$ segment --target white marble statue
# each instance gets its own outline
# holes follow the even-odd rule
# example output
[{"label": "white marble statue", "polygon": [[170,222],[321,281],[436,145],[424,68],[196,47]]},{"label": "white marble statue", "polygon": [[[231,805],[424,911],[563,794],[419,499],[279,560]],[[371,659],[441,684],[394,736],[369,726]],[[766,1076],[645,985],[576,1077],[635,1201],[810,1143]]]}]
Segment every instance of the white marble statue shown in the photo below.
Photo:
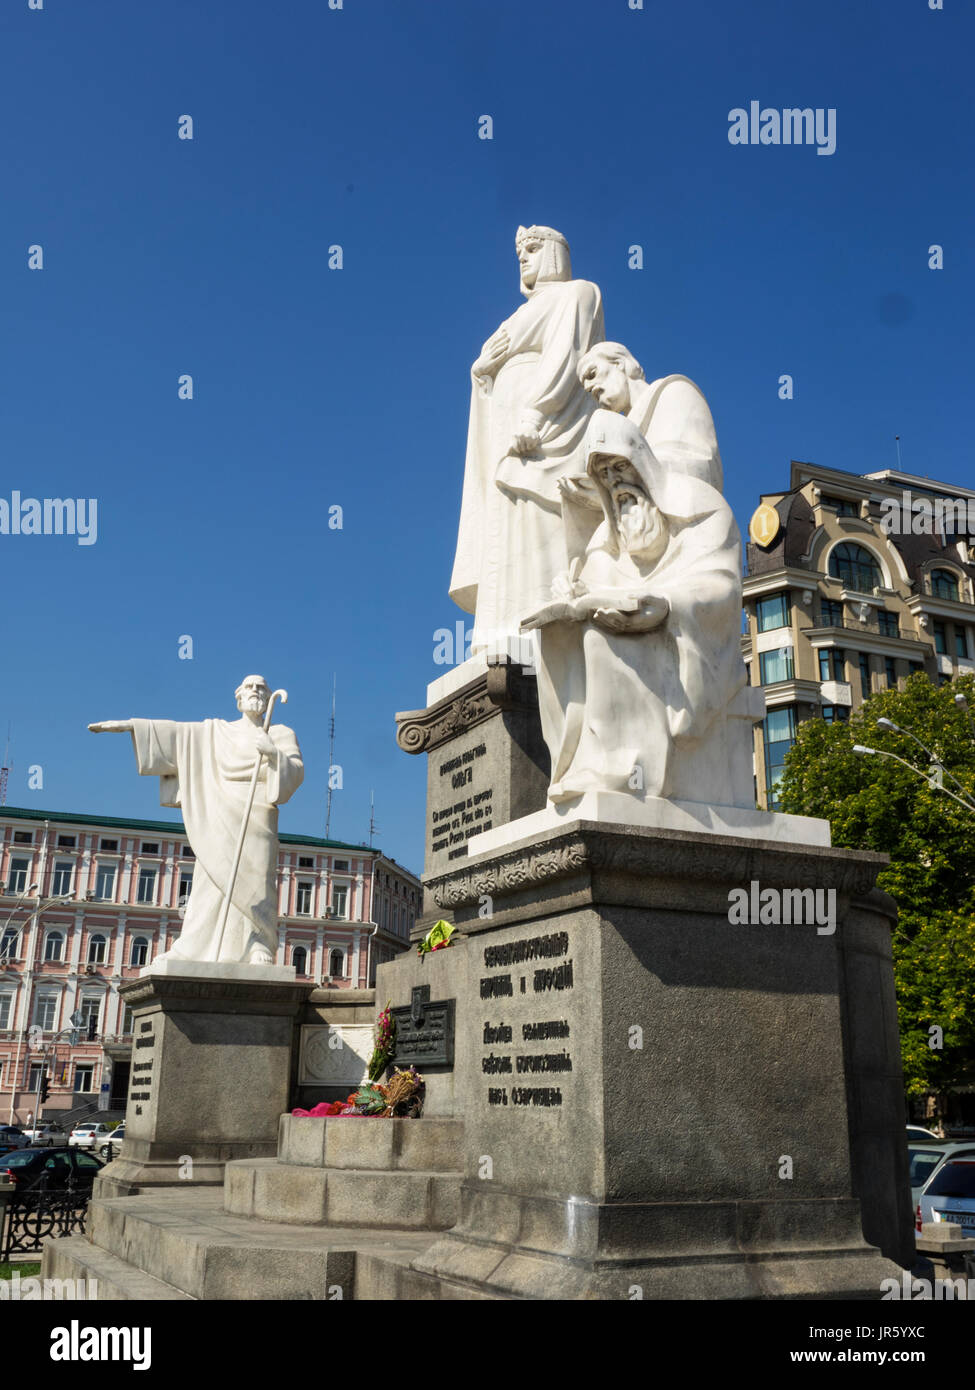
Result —
[{"label": "white marble statue", "polygon": [[[667,798],[733,807],[753,807],[750,726],[743,694],[747,675],[740,652],[741,540],[731,511],[716,487],[657,459],[634,420],[601,408],[592,417],[585,440],[586,471],[598,498],[601,520],[582,552],[571,558],[569,571],[556,580],[550,601],[525,620],[522,628],[539,632],[538,688],[543,733],[553,761],[549,803],[568,803],[590,792],[623,793],[638,799]],[[563,489],[568,533],[580,535],[573,515],[580,506],[577,487],[567,482]]]},{"label": "white marble statue", "polygon": [[472,369],[472,398],[461,517],[450,594],[462,609],[475,614],[473,652],[519,633],[519,621],[550,597],[552,580],[567,564],[558,480],[585,470],[581,447],[594,404],[579,384],[578,365],[585,353],[604,337],[600,291],[594,283],[572,279],[568,245],[560,233],[546,226],[519,227],[515,243],[521,271],[521,291],[527,300],[489,337]]},{"label": "white marble statue", "polygon": [[288,801],[304,779],[303,763],[294,732],[281,723],[263,727],[264,716],[274,702],[263,676],[246,676],[235,693],[240,720],[209,719],[199,722],[141,719],[97,722],[88,726],[92,732],[131,732],[139,774],[160,776],[160,804],[180,807],[195,860],[193,884],[179,941],[157,960],[221,962],[272,965],[278,942],[277,887],[277,806]]}]

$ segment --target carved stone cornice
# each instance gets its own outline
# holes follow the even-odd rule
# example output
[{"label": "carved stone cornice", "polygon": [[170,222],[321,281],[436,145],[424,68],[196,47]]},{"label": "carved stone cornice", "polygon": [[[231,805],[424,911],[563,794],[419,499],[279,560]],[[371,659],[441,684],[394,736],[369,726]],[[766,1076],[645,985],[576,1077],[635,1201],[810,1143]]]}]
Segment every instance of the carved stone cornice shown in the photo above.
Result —
[{"label": "carved stone cornice", "polygon": [[520,664],[506,662],[488,665],[487,670],[456,692],[426,709],[402,712],[395,715],[397,726],[397,744],[407,753],[416,754],[433,751],[439,746],[505,710],[521,708],[537,710],[537,688],[534,674],[528,675]]},{"label": "carved stone cornice", "polygon": [[873,889],[878,872],[889,862],[885,855],[817,847],[788,845],[723,836],[631,827],[609,827],[581,821],[570,830],[553,832],[536,844],[517,847],[465,863],[463,867],[424,881],[438,907],[446,909],[476,905],[486,896],[495,899],[544,886],[557,897],[559,881],[599,874],[631,879],[682,880],[738,885],[757,880],[764,886],[833,889],[840,895],[853,898],[864,897]]}]

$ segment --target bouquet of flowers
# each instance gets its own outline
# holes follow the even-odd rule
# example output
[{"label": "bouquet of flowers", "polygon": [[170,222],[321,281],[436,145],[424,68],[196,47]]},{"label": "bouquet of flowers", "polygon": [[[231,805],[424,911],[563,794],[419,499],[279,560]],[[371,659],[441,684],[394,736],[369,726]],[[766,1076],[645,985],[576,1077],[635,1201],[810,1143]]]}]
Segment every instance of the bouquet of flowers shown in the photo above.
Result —
[{"label": "bouquet of flowers", "polygon": [[421,942],[418,948],[418,953],[421,957],[429,952],[445,948],[451,945],[451,938],[456,929],[452,924],[440,919],[430,930]]},{"label": "bouquet of flowers", "polygon": [[370,1082],[377,1082],[388,1066],[393,1053],[395,1033],[395,1025],[390,1012],[390,1000],[379,1016],[376,1024],[374,1048],[368,1065],[367,1074]]}]

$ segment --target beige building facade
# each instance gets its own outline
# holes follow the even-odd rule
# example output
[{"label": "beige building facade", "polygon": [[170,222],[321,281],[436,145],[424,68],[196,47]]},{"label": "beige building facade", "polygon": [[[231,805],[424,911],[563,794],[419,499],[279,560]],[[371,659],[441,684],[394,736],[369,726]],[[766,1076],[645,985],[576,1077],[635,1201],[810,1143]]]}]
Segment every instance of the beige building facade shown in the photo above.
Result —
[{"label": "beige building facade", "polygon": [[917,670],[941,685],[961,673],[975,671],[975,491],[892,470],[858,475],[793,460],[789,491],[764,495],[751,524],[744,587],[745,625],[742,646],[751,684],[765,689],[767,713],[755,733],[756,802],[763,808],[776,809],[785,756],[803,719],[845,720],[874,691],[899,687]]}]

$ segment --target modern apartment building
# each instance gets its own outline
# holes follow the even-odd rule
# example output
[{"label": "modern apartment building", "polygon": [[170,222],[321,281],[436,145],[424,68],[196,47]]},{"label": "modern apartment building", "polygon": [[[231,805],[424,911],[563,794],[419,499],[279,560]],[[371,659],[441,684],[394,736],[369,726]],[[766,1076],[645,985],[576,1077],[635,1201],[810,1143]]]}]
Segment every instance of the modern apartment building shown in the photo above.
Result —
[{"label": "modern apartment building", "polygon": [[[0,1123],[18,1123],[36,1110],[39,1077],[46,1075],[51,1093],[43,1111],[77,1118],[98,1103],[118,1115],[125,1106],[131,1046],[131,1018],[118,993],[119,983],[134,976],[178,939],[184,906],[193,885],[194,859],[182,824],[0,807]],[[373,984],[376,965],[408,948],[410,930],[420,909],[422,889],[418,878],[375,848],[307,836],[280,833],[278,964],[293,964],[299,978],[345,989]],[[77,1042],[71,1042],[71,1015],[81,1015]]]},{"label": "modern apartment building", "polygon": [[746,629],[741,642],[752,685],[764,687],[768,711],[755,736],[756,798],[759,805],[774,810],[786,753],[804,719],[845,720],[873,690],[898,687],[916,669],[940,684],[975,668],[975,491],[892,470],[858,475],[793,460],[789,491],[764,495],[751,523],[744,588]]}]

